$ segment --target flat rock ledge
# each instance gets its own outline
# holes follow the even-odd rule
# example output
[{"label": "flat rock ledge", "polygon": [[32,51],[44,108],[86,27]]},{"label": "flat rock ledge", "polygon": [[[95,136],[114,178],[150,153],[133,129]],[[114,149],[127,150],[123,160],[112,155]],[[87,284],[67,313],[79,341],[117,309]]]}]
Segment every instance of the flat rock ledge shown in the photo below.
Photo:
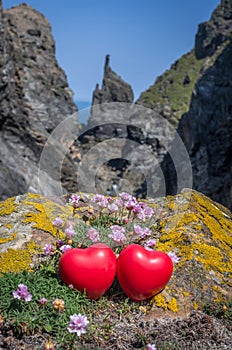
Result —
[{"label": "flat rock ledge", "polygon": [[[229,210],[200,193],[186,189],[179,195],[146,200],[147,204],[156,209],[153,219],[153,235],[157,242],[156,249],[167,252],[174,251],[180,258],[180,262],[175,265],[174,271],[168,285],[163,292],[156,296],[149,302],[140,304],[141,309],[146,314],[148,319],[165,315],[169,317],[186,316],[194,310],[200,309],[208,302],[225,302],[231,299],[232,273],[232,216]],[[10,198],[0,203],[0,274],[12,271],[19,272],[25,269],[33,270],[33,260],[45,244],[53,242],[57,239],[57,229],[51,224],[55,217],[59,216],[65,220],[73,217],[73,209],[68,200],[68,196],[57,198],[47,198],[38,194],[25,193],[26,194]],[[88,211],[88,203],[91,195],[80,193],[83,205],[79,209],[75,220],[81,220]]]}]

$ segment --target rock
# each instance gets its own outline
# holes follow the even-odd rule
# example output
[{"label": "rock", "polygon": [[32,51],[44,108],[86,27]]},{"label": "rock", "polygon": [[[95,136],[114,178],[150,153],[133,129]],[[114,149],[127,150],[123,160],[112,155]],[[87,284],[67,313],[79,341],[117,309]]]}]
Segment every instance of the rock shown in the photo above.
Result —
[{"label": "rock", "polygon": [[[229,37],[221,48],[220,53],[215,60],[214,64],[206,69],[196,84],[194,92],[192,96],[190,108],[188,113],[184,114],[179,124],[178,131],[184,142],[189,154],[193,172],[193,188],[203,193],[226,206],[232,209],[232,182],[231,184],[232,168],[231,150],[232,144],[231,140],[232,130],[232,109],[231,105],[232,95],[232,66],[231,62],[232,46]],[[172,178],[173,170],[169,161],[166,168],[165,173],[167,180],[168,193],[172,194],[176,192],[175,183],[175,179]],[[223,9],[227,9],[222,5],[227,2],[222,1],[221,7],[217,9],[212,17],[215,22],[217,13],[221,14]],[[226,16],[223,21],[228,21],[228,26],[232,29],[231,21],[228,14],[228,20]]]},{"label": "rock", "polygon": [[195,47],[196,57],[199,59],[209,56],[212,56],[216,51],[228,38],[230,36],[232,24],[232,4],[230,0],[222,0],[218,6],[213,13],[210,20],[199,25],[197,35],[196,34]]},{"label": "rock", "polygon": [[[42,151],[46,142],[55,128],[69,116],[76,114],[72,129],[77,133],[80,129],[77,114],[77,108],[73,100],[73,94],[68,85],[65,73],[58,65],[55,55],[55,45],[50,25],[44,16],[25,3],[5,11],[2,10],[2,4],[0,4],[0,96],[1,100],[0,111],[0,160],[1,164],[0,171],[0,198],[4,199],[28,191],[38,191],[38,170]],[[57,181],[57,163],[48,168],[48,184]],[[75,166],[71,157],[67,162],[67,173],[75,173]],[[60,152],[65,154],[61,139],[55,147],[60,148]],[[69,190],[69,186],[65,182],[65,187]]]},{"label": "rock", "polygon": [[[147,204],[155,209],[155,213],[150,222],[153,228],[151,237],[156,239],[156,249],[167,252],[174,251],[180,259],[179,263],[175,265],[173,275],[168,285],[162,293],[154,297],[150,303],[151,307],[150,315],[156,317],[165,310],[165,315],[184,315],[194,309],[202,308],[207,302],[227,300],[231,299],[232,267],[232,254],[231,250],[232,238],[232,216],[229,210],[196,191],[186,190],[179,195],[154,199],[148,199]],[[49,198],[28,193],[24,195],[10,198],[0,204],[1,225],[0,232],[1,251],[0,256],[0,272],[19,271],[32,268],[33,258],[47,242],[54,242],[57,238],[57,233],[51,221],[58,215],[65,220],[71,218],[73,213],[71,205],[67,205],[68,198],[64,197],[58,198]],[[83,214],[88,210],[89,195],[81,194],[84,206],[80,208],[75,216],[77,220],[82,220]]]},{"label": "rock", "polygon": [[[93,148],[99,151],[98,157],[102,159],[98,172],[95,171],[97,188],[101,193],[110,193],[110,189],[115,183],[121,191],[128,187],[132,193],[140,197],[165,195],[165,193],[174,194],[184,187],[178,188],[177,177],[191,181],[190,171],[186,172],[193,164],[193,184],[189,185],[227,206],[232,207],[231,195],[230,144],[230,99],[231,64],[229,59],[230,53],[230,34],[232,25],[231,12],[231,2],[223,0],[213,13],[209,21],[200,25],[196,37],[195,48],[175,62],[163,75],[157,78],[155,84],[142,94],[135,104],[138,110],[131,104],[124,110],[116,114],[112,112],[113,105],[118,103],[107,90],[104,100],[102,96],[103,90],[96,89],[94,93],[93,104],[88,130],[82,136],[81,140],[84,152],[83,157]],[[176,130],[180,134],[184,142],[183,147],[178,149],[176,141],[178,137]],[[187,162],[187,156],[182,157],[184,147],[189,153]],[[123,159],[127,166],[122,170],[120,164]],[[107,57],[105,67],[106,76],[109,63]],[[113,159],[119,159],[114,164],[114,169],[110,165]],[[213,27],[214,31],[203,29]],[[144,106],[143,110],[139,111],[139,106]],[[163,130],[158,130],[161,123]],[[175,145],[170,148],[172,141]]]},{"label": "rock", "polygon": [[134,99],[134,95],[131,86],[127,83],[111,69],[110,64],[110,55],[106,55],[104,69],[104,73],[102,85],[101,89],[99,89],[99,85],[97,84],[95,89],[93,93],[92,105],[101,104],[111,102],[119,102],[132,103]]}]

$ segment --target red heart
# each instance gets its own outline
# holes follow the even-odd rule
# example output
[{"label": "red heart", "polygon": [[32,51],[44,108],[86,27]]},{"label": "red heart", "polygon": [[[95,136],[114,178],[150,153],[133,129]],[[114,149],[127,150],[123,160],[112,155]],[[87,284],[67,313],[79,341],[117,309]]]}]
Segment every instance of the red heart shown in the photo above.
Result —
[{"label": "red heart", "polygon": [[131,244],[124,249],[119,255],[117,263],[117,275],[119,283],[124,291],[132,300],[137,301],[145,300],[155,295],[164,289],[172,274],[173,268],[173,264],[171,258],[166,253],[159,251],[145,249],[145,248],[137,244]]},{"label": "red heart", "polygon": [[86,290],[86,296],[90,299],[97,299],[103,295],[111,285],[114,279],[116,272],[116,256],[110,247],[105,244],[99,243],[92,245],[86,249],[74,248],[67,251],[60,257],[59,264],[59,273],[61,278],[66,285],[72,285],[82,293]]}]

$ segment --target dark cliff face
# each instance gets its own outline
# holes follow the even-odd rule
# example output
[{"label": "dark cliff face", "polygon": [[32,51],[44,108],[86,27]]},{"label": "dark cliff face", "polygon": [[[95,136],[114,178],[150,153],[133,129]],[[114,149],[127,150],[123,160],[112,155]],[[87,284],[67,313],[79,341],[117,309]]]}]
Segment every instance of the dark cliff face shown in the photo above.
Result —
[{"label": "dark cliff face", "polygon": [[106,55],[103,80],[101,90],[97,83],[96,88],[93,94],[92,106],[93,105],[106,103],[113,102],[117,102],[132,103],[134,98],[133,91],[130,85],[126,82],[112,70],[109,64],[110,62],[110,56]]},{"label": "dark cliff face", "polygon": [[210,20],[199,26],[199,30],[196,36],[195,49],[197,57],[210,56],[217,50],[221,51],[212,67],[207,69],[197,83],[192,98],[189,112],[183,117],[180,123],[179,130],[187,147],[190,157],[193,169],[193,174],[194,188],[201,191],[220,203],[232,208],[232,58],[232,45],[231,41],[232,25],[232,2],[228,0],[222,0],[221,3],[213,13]]},{"label": "dark cliff face", "polygon": [[198,82],[192,98],[190,110],[182,119],[179,126],[179,130],[185,143],[189,153],[193,170],[194,188],[204,193],[220,203],[232,208],[232,59],[232,43],[229,43],[218,57],[213,67],[209,68]]},{"label": "dark cliff face", "polygon": [[[36,175],[41,153],[45,143],[51,133],[67,116],[78,111],[72,97],[72,93],[68,86],[64,71],[59,67],[55,55],[55,44],[51,32],[50,25],[44,16],[29,6],[23,4],[5,11],[2,10],[2,4],[0,3],[1,8],[0,27],[0,97],[1,101],[0,108],[0,195],[1,199],[31,190],[37,190]],[[79,126],[77,121],[77,131]]]},{"label": "dark cliff face", "polygon": [[[224,0],[217,8],[209,21],[199,25],[199,30],[196,36],[195,47],[196,57],[206,57],[206,63],[203,71],[195,86],[192,96],[189,110],[181,119],[178,127],[178,131],[184,141],[190,157],[193,173],[193,187],[226,206],[232,209],[232,58],[232,45],[231,41],[232,25],[232,2]],[[163,164],[167,180],[169,193],[175,193],[175,180],[172,175],[174,170],[166,158]],[[207,69],[207,61],[210,62],[212,55],[216,56],[214,61]]]},{"label": "dark cliff face", "polygon": [[231,0],[222,0],[219,6],[215,10],[212,15],[209,21],[200,24],[198,30],[196,37],[195,43],[195,47],[196,57],[199,59],[209,56],[211,56],[217,51],[219,46],[223,44],[228,38],[231,34],[232,22],[232,4]]}]

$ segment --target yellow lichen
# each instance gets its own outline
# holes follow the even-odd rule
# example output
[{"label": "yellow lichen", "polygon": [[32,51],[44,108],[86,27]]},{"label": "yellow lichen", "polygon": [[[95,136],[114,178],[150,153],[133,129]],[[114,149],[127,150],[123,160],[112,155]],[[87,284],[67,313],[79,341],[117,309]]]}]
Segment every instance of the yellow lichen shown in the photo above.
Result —
[{"label": "yellow lichen", "polygon": [[173,312],[177,312],[178,310],[177,300],[174,296],[171,300],[172,301],[168,301],[168,310],[172,311]]},{"label": "yellow lichen", "polygon": [[12,229],[13,227],[13,225],[11,224],[5,224],[5,227],[9,229]]},{"label": "yellow lichen", "polygon": [[177,267],[178,269],[186,263],[184,262],[194,259],[202,264],[208,271],[211,269],[216,273],[228,273],[231,277],[232,265],[232,222],[228,216],[212,201],[203,195],[193,191],[190,197],[189,193],[185,193],[181,196],[191,200],[188,208],[180,206],[176,212],[165,220],[160,222],[161,228],[161,235],[160,239],[157,243],[156,248],[167,252],[174,249],[178,251],[178,255],[181,259]]},{"label": "yellow lichen", "polygon": [[3,244],[13,240],[17,237],[17,233],[13,233],[11,237],[1,238],[0,239],[0,244]]},{"label": "yellow lichen", "polygon": [[155,296],[151,299],[151,305],[154,301],[157,307],[159,307],[163,308],[165,311],[168,310],[173,311],[171,312],[176,312],[178,311],[178,307],[176,298],[174,297],[171,298],[171,300],[167,300],[164,295],[162,295],[161,293]]},{"label": "yellow lichen", "polygon": [[[50,233],[54,236],[60,235],[59,236],[61,239],[62,233],[57,231],[56,227],[52,223],[55,217],[59,216],[61,218],[65,220],[72,215],[72,206],[63,206],[53,202],[41,196],[33,194],[29,194],[25,200],[24,199],[24,204],[29,205],[27,206],[31,206],[36,209],[26,214],[25,215],[24,223],[33,223],[33,227]],[[40,201],[42,197],[42,204]]]},{"label": "yellow lichen", "polygon": [[8,251],[1,253],[0,260],[0,273],[15,272],[21,272],[25,270],[31,270],[31,266],[33,254],[38,253],[38,249],[34,242],[29,242],[25,248],[17,250],[13,249],[9,249]]},{"label": "yellow lichen", "polygon": [[193,306],[196,311],[199,307],[196,301],[194,299],[193,304]]},{"label": "yellow lichen", "polygon": [[16,209],[15,197],[11,197],[13,198],[8,198],[7,200],[0,202],[0,216],[3,216],[12,214]]}]

